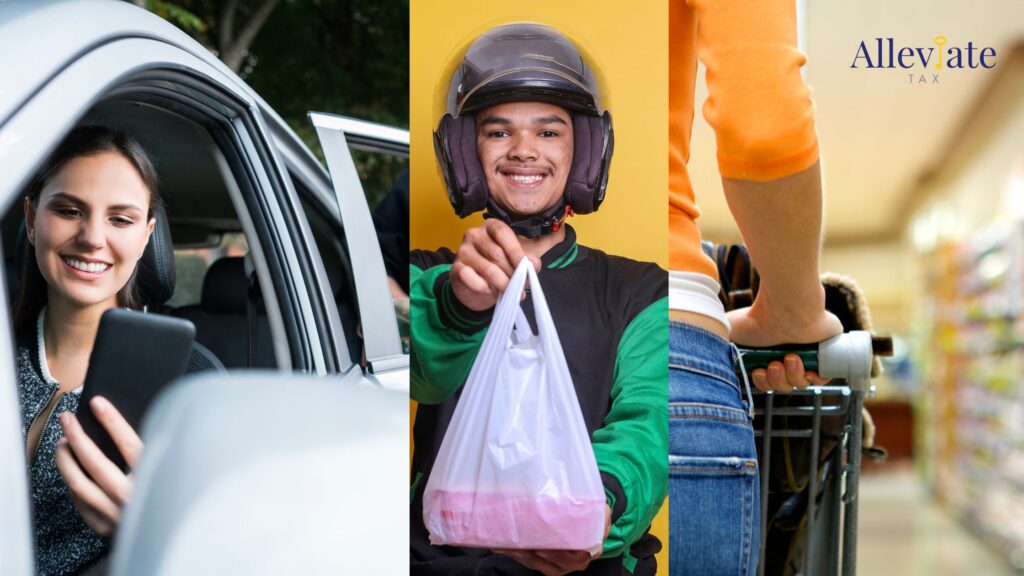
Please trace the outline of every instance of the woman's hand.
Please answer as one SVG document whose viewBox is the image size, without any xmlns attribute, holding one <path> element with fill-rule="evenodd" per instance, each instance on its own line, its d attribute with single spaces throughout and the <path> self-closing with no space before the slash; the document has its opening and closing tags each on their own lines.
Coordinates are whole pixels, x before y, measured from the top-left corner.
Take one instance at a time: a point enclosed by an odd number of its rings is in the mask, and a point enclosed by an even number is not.
<svg viewBox="0 0 1024 576">
<path fill-rule="evenodd" d="M 107 457 L 85 433 L 76 417 L 68 411 L 59 415 L 65 436 L 58 441 L 56 452 L 56 465 L 69 489 L 73 504 L 87 525 L 101 536 L 110 537 L 115 532 L 124 506 L 131 497 L 132 479 Z M 143 449 L 143 443 L 137 434 L 111 403 L 104 398 L 97 396 L 92 399 L 89 407 L 112 438 L 130 468 L 134 467 Z"/>
<path fill-rule="evenodd" d="M 822 309 L 804 321 L 794 321 L 792 317 L 785 315 L 777 317 L 756 306 L 730 311 L 727 316 L 731 325 L 730 340 L 740 345 L 755 347 L 766 347 L 779 344 L 795 344 L 816 343 L 842 333 L 842 325 L 836 316 Z M 782 362 L 771 362 L 767 368 L 759 368 L 751 371 L 751 382 L 762 391 L 790 392 L 795 388 L 804 388 L 810 385 L 820 386 L 828 383 L 828 379 L 821 378 L 814 372 L 805 372 L 802 361 L 797 354 L 787 354 Z"/>
</svg>

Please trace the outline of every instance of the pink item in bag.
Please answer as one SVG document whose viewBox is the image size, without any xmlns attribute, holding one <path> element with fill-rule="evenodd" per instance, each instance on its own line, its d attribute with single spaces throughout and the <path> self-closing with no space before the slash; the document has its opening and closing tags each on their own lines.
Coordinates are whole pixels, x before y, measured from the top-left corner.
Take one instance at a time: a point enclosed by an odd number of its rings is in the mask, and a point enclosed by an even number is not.
<svg viewBox="0 0 1024 576">
<path fill-rule="evenodd" d="M 429 509 L 424 512 L 439 521 L 441 531 L 460 546 L 505 549 L 517 548 L 526 549 L 587 550 L 593 547 L 593 535 L 580 530 L 579 526 L 604 525 L 605 497 L 576 502 L 572 499 L 511 493 L 454 492 L 436 491 L 433 496 Z M 508 518 L 514 518 L 515 522 L 508 522 Z"/>
</svg>

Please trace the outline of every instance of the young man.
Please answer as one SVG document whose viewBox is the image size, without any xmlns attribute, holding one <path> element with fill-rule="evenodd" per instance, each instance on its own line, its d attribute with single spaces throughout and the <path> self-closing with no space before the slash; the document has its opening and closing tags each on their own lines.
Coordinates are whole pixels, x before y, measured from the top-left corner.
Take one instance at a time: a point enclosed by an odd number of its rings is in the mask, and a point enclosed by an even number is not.
<svg viewBox="0 0 1024 576">
<path fill-rule="evenodd" d="M 564 574 L 581 570 L 589 574 L 653 574 L 660 543 L 646 531 L 666 495 L 667 471 L 667 273 L 656 265 L 614 256 L 578 244 L 574 230 L 563 222 L 569 213 L 583 214 L 597 210 L 603 198 L 612 150 L 611 115 L 606 111 L 592 70 L 570 39 L 549 27 L 531 23 L 494 27 L 472 43 L 451 80 L 447 110 L 435 134 L 436 149 L 454 209 L 462 216 L 486 209 L 485 222 L 467 232 L 457 251 L 413 252 L 411 269 L 413 398 L 420 403 L 414 432 L 416 449 L 413 462 L 411 558 L 413 574 Z M 494 305 L 524 255 L 536 266 L 557 328 L 605 488 L 607 536 L 600 557 L 592 559 L 586 551 L 490 551 L 431 546 L 422 518 L 423 490 L 466 379 L 489 324 Z M 527 298 L 522 305 L 532 319 L 531 301 Z"/>
</svg>

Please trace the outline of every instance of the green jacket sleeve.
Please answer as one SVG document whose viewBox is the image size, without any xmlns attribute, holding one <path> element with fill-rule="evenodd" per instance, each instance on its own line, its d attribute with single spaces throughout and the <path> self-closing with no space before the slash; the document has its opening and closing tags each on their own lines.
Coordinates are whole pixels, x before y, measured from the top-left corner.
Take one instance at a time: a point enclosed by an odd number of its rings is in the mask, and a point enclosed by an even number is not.
<svg viewBox="0 0 1024 576">
<path fill-rule="evenodd" d="M 474 312 L 464 307 L 452 295 L 448 275 L 450 265 L 446 264 L 422 270 L 414 265 L 410 266 L 411 346 L 410 394 L 413 400 L 426 404 L 441 403 L 452 397 L 467 378 L 485 335 L 491 312 Z"/>
<path fill-rule="evenodd" d="M 618 347 L 611 397 L 612 402 L 603 427 L 595 431 L 591 439 L 613 516 L 613 522 L 608 539 L 604 543 L 603 556 L 610 557 L 624 553 L 648 528 L 667 495 L 668 396 L 667 392 L 668 370 L 668 320 L 667 298 L 663 298 L 648 306 L 630 322 L 623 334 Z"/>
</svg>

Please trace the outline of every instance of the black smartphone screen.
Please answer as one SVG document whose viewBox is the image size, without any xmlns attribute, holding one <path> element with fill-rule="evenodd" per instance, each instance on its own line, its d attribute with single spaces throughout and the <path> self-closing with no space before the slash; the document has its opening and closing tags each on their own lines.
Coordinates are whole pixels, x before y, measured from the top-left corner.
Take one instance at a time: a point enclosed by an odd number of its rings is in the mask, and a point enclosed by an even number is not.
<svg viewBox="0 0 1024 576">
<path fill-rule="evenodd" d="M 164 386 L 185 372 L 195 335 L 194 324 L 182 319 L 121 309 L 110 309 L 102 316 L 94 346 L 91 354 L 77 416 L 86 433 L 108 457 L 124 471 L 128 471 L 128 466 L 116 445 L 90 408 L 89 403 L 94 396 L 102 396 L 110 401 L 138 433 L 143 416 L 150 403 Z"/>
</svg>

